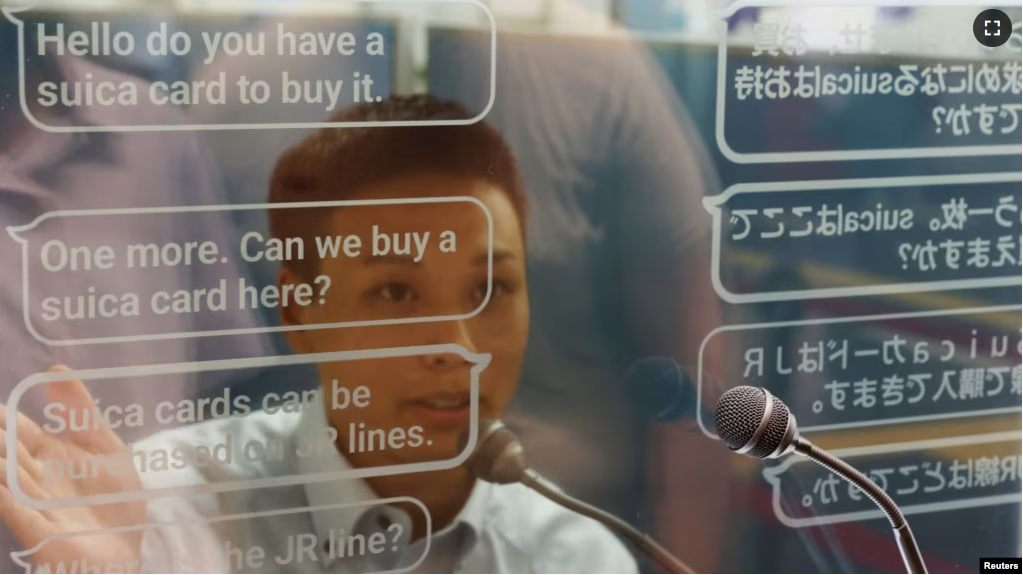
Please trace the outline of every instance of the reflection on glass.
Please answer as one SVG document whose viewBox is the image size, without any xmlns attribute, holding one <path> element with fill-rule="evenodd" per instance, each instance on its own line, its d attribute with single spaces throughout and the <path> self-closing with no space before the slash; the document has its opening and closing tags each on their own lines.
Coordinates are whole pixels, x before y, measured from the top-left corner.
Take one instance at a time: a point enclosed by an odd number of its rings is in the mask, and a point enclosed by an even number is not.
<svg viewBox="0 0 1023 575">
<path fill-rule="evenodd" d="M 736 385 L 762 386 L 788 403 L 807 437 L 857 466 L 903 507 L 932 572 L 975 571 L 977 558 L 1020 556 L 1020 244 L 1020 7 L 737 3 L 719 0 L 365 1 L 110 3 L 16 5 L 0 2 L 0 214 L 6 281 L 0 282 L 0 362 L 6 374 L 0 540 L 6 572 L 47 566 L 56 571 L 289 572 L 624 572 L 657 568 L 601 527 L 536 497 L 524 487 L 481 484 L 466 470 L 460 440 L 480 419 L 501 418 L 523 441 L 530 464 L 564 490 L 638 527 L 701 572 L 891 572 L 902 566 L 885 523 L 859 492 L 802 459 L 752 462 L 723 450 L 707 415 L 723 392 Z M 999 46 L 977 40 L 975 18 L 996 7 L 1012 36 Z M 674 423 L 650 422 L 650 412 L 693 414 Z"/>
</svg>

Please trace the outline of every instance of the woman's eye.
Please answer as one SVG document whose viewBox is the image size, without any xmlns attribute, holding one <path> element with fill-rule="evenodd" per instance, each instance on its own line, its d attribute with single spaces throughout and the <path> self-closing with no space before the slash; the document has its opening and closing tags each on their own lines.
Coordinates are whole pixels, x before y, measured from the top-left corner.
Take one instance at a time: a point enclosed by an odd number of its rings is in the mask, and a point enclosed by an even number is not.
<svg viewBox="0 0 1023 575">
<path fill-rule="evenodd" d="M 414 297 L 413 291 L 409 285 L 397 282 L 393 282 L 383 285 L 376 289 L 374 295 L 379 298 L 390 303 L 404 303 L 412 301 Z"/>
<path fill-rule="evenodd" d="M 492 303 L 505 295 L 507 291 L 506 285 L 501 282 L 495 281 L 493 283 L 493 287 L 490 298 L 489 303 Z M 483 302 L 487 294 L 488 287 L 486 282 L 482 282 L 475 289 L 473 293 L 473 298 L 477 305 Z"/>
</svg>

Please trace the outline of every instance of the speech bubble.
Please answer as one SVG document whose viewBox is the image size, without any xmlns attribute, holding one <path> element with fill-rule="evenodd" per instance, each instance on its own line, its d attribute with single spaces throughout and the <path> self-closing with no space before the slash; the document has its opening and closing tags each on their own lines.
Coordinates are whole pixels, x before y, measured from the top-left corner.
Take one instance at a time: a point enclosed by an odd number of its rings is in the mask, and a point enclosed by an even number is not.
<svg viewBox="0 0 1023 575">
<path fill-rule="evenodd" d="M 315 20 L 308 20 L 305 28 L 246 31 L 244 16 L 254 15 L 251 3 L 227 0 L 203 8 L 218 15 L 216 22 L 227 23 L 234 14 L 236 22 L 202 36 L 202 31 L 176 30 L 156 14 L 151 22 L 127 19 L 120 29 L 117 14 L 105 14 L 95 20 L 98 27 L 92 30 L 92 21 L 84 22 L 88 36 L 72 39 L 67 29 L 60 47 L 67 53 L 106 57 L 168 59 L 168 68 L 176 68 L 175 63 L 195 63 L 204 83 L 199 85 L 191 79 L 149 82 L 119 77 L 101 89 L 100 78 L 80 78 L 83 100 L 87 90 L 94 105 L 111 111 L 121 106 L 131 112 L 141 107 L 152 109 L 231 104 L 233 109 L 253 108 L 234 123 L 117 124 L 116 120 L 99 125 L 55 125 L 44 122 L 30 109 L 29 102 L 38 100 L 42 106 L 60 105 L 64 85 L 72 95 L 76 84 L 52 81 L 28 84 L 26 67 L 38 59 L 38 46 L 27 46 L 24 14 L 32 5 L 2 8 L 5 17 L 19 28 L 19 87 L 22 111 L 26 119 L 39 129 L 56 133 L 290 129 L 341 127 L 452 126 L 478 123 L 488 114 L 495 100 L 496 76 L 496 22 L 490 9 L 479 0 L 347 0 L 316 5 Z M 392 10 L 405 4 L 418 14 L 424 4 L 463 7 L 471 20 L 485 22 L 490 32 L 490 73 L 486 80 L 488 92 L 485 107 L 470 119 L 323 122 L 322 118 L 350 104 L 380 101 L 392 85 L 393 73 L 377 72 L 376 89 L 365 85 L 368 70 L 383 65 L 392 70 L 398 59 L 395 34 L 390 28 L 384 54 L 369 51 L 370 37 L 350 20 L 372 3 Z M 288 6 L 289 13 L 281 10 L 283 2 L 266 16 L 279 19 L 310 16 L 310 12 Z M 232 74 L 232 62 L 244 58 L 261 59 L 262 65 L 250 66 L 249 74 Z M 257 111 L 269 105 L 288 106 L 289 113 L 280 115 L 280 121 L 266 122 L 265 112 Z M 301 95 L 302 86 L 287 82 L 321 82 L 322 99 L 315 99 L 316 84 L 311 84 L 309 99 Z M 316 46 L 316 54 L 301 51 L 301 33 L 313 34 L 309 50 Z M 303 73 L 303 68 L 293 63 L 298 57 L 322 67 Z M 279 38 L 292 39 L 283 33 L 295 34 L 294 49 L 277 47 Z M 346 58 L 364 68 L 340 71 L 335 67 Z M 326 18 L 339 18 L 339 29 L 323 28 Z M 354 29 L 362 35 L 346 42 L 339 36 Z M 363 22 L 379 28 L 388 17 Z M 140 116 L 136 112 L 118 115 L 109 116 L 131 118 Z M 168 123 L 179 118 L 174 114 L 163 114 Z M 54 36 L 56 23 L 46 30 L 48 37 Z M 142 115 L 142 121 L 152 121 L 152 115 Z M 372 65 L 364 63 L 375 57 Z"/>
<path fill-rule="evenodd" d="M 26 225 L 7 227 L 8 234 L 22 246 L 23 318 L 27 330 L 37 341 L 53 346 L 145 341 L 291 331 L 465 320 L 479 314 L 489 302 L 493 289 L 493 219 L 486 205 L 470 196 L 232 205 L 50 211 Z M 183 234 L 188 230 L 175 230 L 177 219 L 192 214 L 207 214 L 218 219 L 211 224 L 230 228 L 232 213 L 256 210 L 310 210 L 444 204 L 472 204 L 482 211 L 488 226 L 487 292 L 481 303 L 472 311 L 420 317 L 365 319 L 313 324 L 181 331 L 177 320 L 183 315 L 206 314 L 210 317 L 240 312 L 250 314 L 264 302 L 262 292 L 268 288 L 240 275 L 233 265 L 241 259 L 241 243 L 231 246 L 213 245 L 203 263 L 206 238 L 156 236 L 150 239 L 147 235 L 151 229 Z M 102 294 L 87 280 L 104 274 L 117 274 L 118 282 L 139 284 L 138 289 Z M 186 265 L 194 269 L 221 269 L 231 277 L 209 274 L 209 285 L 185 284 L 175 273 Z M 324 299 L 343 279 L 321 275 L 308 285 L 306 299 Z M 67 337 L 62 324 L 80 321 L 87 329 L 100 332 L 97 337 Z M 188 312 L 173 312 L 174 296 L 182 289 L 192 294 L 185 297 Z M 428 257 L 435 261 L 446 256 L 438 252 L 441 238 L 431 236 Z M 85 315 L 72 321 L 67 315 L 46 321 L 63 307 Z M 361 259 L 372 254 L 371 237 L 361 237 Z M 60 281 L 40 282 L 37 274 L 61 273 Z M 335 254 L 326 257 L 347 257 L 339 240 Z M 77 269 L 73 271 L 76 245 L 82 247 Z M 316 257 L 319 245 L 306 245 L 305 252 Z M 64 249 L 47 246 L 56 239 L 64 238 Z M 49 272 L 42 261 L 44 247 L 48 252 Z M 251 240 L 245 249 L 258 249 L 258 241 Z M 280 293 L 270 303 L 280 305 Z M 167 265 L 166 257 L 171 257 L 176 265 Z M 59 271 L 53 272 L 57 263 L 64 263 Z M 60 337 L 45 331 L 50 326 Z M 144 258 L 149 262 L 144 268 L 139 265 Z M 37 241 L 30 233 L 43 234 Z M 134 261 L 134 268 L 128 269 L 128 260 Z M 109 266 L 99 270 L 99 262 Z M 242 243 L 247 236 L 239 233 Z"/>
<path fill-rule="evenodd" d="M 1023 473 L 1019 430 L 971 436 L 929 440 L 838 450 L 832 452 L 868 476 L 892 497 L 905 515 L 909 515 L 1020 502 L 1023 498 L 1020 487 Z M 790 456 L 779 465 L 764 468 L 763 477 L 772 487 L 772 502 L 777 519 L 788 527 L 799 528 L 884 518 L 882 511 L 863 494 L 808 458 Z"/>
<path fill-rule="evenodd" d="M 1023 411 L 1019 388 L 1020 366 L 1019 304 L 978 308 L 725 326 L 715 329 L 702 341 L 698 369 L 698 402 L 702 404 L 705 384 L 704 354 L 712 339 L 723 337 L 744 338 L 721 342 L 721 349 L 743 349 L 736 362 L 741 365 L 736 384 L 766 387 L 784 400 L 799 423 L 801 433 L 998 414 Z M 705 421 L 698 415 L 699 428 L 709 437 L 716 438 L 712 422 Z M 785 391 L 771 388 L 780 382 L 786 383 Z M 787 341 L 772 340 L 787 334 Z"/>
<path fill-rule="evenodd" d="M 812 3 L 768 0 L 735 2 L 722 13 L 719 32 L 715 135 L 721 153 L 735 163 L 775 163 L 1020 154 L 1020 86 L 1003 91 L 1002 72 L 1020 64 L 1020 44 L 1011 42 L 997 49 L 982 49 L 972 34 L 972 22 L 963 20 L 960 12 L 941 13 L 962 6 L 992 7 L 979 0 L 965 0 L 952 6 L 890 0 L 862 3 L 835 1 Z M 754 16 L 752 38 L 733 38 L 728 26 L 732 19 L 746 20 L 746 13 L 758 8 L 795 6 L 799 9 L 783 13 L 764 10 Z M 877 13 L 882 6 L 911 6 L 928 28 L 908 29 L 904 21 Z M 934 90 L 926 82 L 940 67 L 956 73 Z M 917 35 L 925 47 L 905 46 L 907 39 Z M 989 86 L 986 66 L 997 71 Z M 947 28 L 934 29 L 935 23 L 949 22 Z M 959 76 L 965 77 L 963 90 L 959 91 Z"/>
<path fill-rule="evenodd" d="M 408 502 L 423 512 L 426 529 L 422 553 L 413 561 L 409 560 L 393 569 L 373 572 L 394 573 L 414 570 L 425 558 L 429 552 L 432 536 L 431 514 L 422 502 L 412 497 L 397 497 L 364 502 L 313 506 L 283 510 L 227 515 L 199 521 L 155 522 L 135 526 L 91 531 L 62 533 L 48 537 L 31 549 L 11 553 L 12 560 L 29 574 L 36 572 L 32 563 L 33 556 L 45 550 L 46 546 L 74 539 L 83 539 L 79 546 L 87 547 L 88 539 L 109 534 L 140 532 L 144 535 L 165 530 L 188 531 L 194 538 L 197 531 L 204 530 L 212 538 L 217 538 L 216 533 L 232 533 L 231 524 L 235 522 L 281 521 L 292 515 L 302 517 L 318 512 L 333 510 L 368 508 Z M 362 534 L 363 540 L 352 543 L 346 534 L 333 542 L 338 550 L 356 549 L 366 551 L 361 556 L 398 551 L 405 542 L 405 527 L 395 522 L 388 529 Z M 224 568 L 223 573 L 244 573 L 248 567 L 258 569 L 272 562 L 283 567 L 288 564 L 289 555 L 276 553 L 260 545 L 238 546 L 237 542 L 224 541 L 240 552 L 236 558 L 220 557 L 218 562 Z M 165 572 L 166 565 L 148 566 L 140 564 L 141 570 L 123 569 L 127 566 L 83 565 L 81 561 L 72 559 L 70 564 L 57 565 L 47 564 L 50 572 L 59 573 L 98 572 L 102 573 Z M 180 553 L 186 557 L 174 557 L 173 564 L 188 563 L 187 554 L 195 550 L 181 549 Z M 317 533 L 294 533 L 292 537 L 304 537 L 303 543 L 310 539 L 316 543 Z M 317 557 L 324 552 L 319 544 L 314 546 Z M 238 566 L 238 559 L 246 564 Z M 224 550 L 225 545 L 216 545 Z M 374 545 L 367 545 L 370 540 Z"/>
<path fill-rule="evenodd" d="M 218 493 L 337 480 L 413 473 L 449 469 L 465 463 L 477 442 L 479 375 L 490 363 L 491 354 L 476 354 L 455 343 L 409 347 L 264 357 L 184 363 L 37 373 L 21 381 L 11 393 L 7 407 L 8 420 L 7 437 L 8 453 L 12 454 L 8 461 L 9 487 L 20 504 L 39 509 L 104 504 L 207 493 Z M 56 381 L 77 380 L 84 382 L 129 380 L 132 385 L 158 385 L 160 375 L 317 364 L 322 365 L 336 362 L 411 357 L 434 354 L 455 354 L 472 364 L 469 375 L 470 393 L 469 436 L 467 446 L 452 459 L 374 467 L 227 481 L 178 484 L 184 481 L 196 481 L 194 471 L 199 465 L 195 449 L 188 455 L 182 475 L 170 469 L 147 469 L 140 474 L 144 483 L 151 478 L 150 484 L 172 484 L 129 492 L 101 493 L 82 497 L 42 500 L 35 499 L 24 492 L 17 477 L 17 419 L 18 407 L 26 393 L 43 384 Z M 297 448 L 305 454 L 294 453 L 296 462 L 305 457 L 316 457 L 317 451 L 312 438 L 309 445 L 276 447 L 267 445 L 251 447 L 252 443 L 262 441 L 256 429 L 250 438 L 242 426 L 236 436 L 203 439 L 204 465 L 211 466 L 227 460 L 226 465 L 262 460 L 263 454 L 285 453 L 289 458 Z M 130 445 L 129 450 L 101 461 L 89 461 L 89 469 L 99 469 L 102 476 L 113 474 L 114 467 L 121 471 L 125 462 L 137 471 L 138 465 Z M 145 454 L 150 461 L 156 460 L 155 452 Z M 250 412 L 256 412 L 260 406 L 249 404 Z M 239 417 L 228 413 L 222 420 Z M 162 421 L 155 417 L 160 424 L 175 423 Z M 424 444 L 432 444 L 427 437 Z"/>
<path fill-rule="evenodd" d="M 721 194 L 703 199 L 705 208 L 713 215 L 712 282 L 719 296 L 732 304 L 925 292 L 1021 285 L 1020 206 L 1020 173 L 931 176 L 738 184 L 730 187 Z M 732 284 L 736 280 L 723 277 L 723 254 L 732 249 L 770 260 L 780 253 L 800 255 L 807 286 L 794 288 L 788 284 L 769 292 L 755 285 L 745 291 Z M 983 258 L 974 258 L 972 243 L 979 242 Z"/>
</svg>

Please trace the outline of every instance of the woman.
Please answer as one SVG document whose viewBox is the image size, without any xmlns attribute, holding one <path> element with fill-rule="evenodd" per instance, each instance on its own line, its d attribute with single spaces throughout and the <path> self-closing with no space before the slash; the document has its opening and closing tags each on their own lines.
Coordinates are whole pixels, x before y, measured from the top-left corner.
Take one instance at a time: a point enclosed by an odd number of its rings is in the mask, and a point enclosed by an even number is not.
<svg viewBox="0 0 1023 575">
<path fill-rule="evenodd" d="M 45 456 L 127 452 L 110 430 L 54 436 L 21 419 L 17 436 L 35 443 L 19 453 L 19 478 L 27 494 L 36 499 L 172 487 L 284 478 L 280 487 L 43 513 L 18 505 L 7 490 L 0 490 L 1 515 L 27 548 L 59 533 L 142 523 L 147 516 L 161 527 L 55 540 L 34 554 L 39 565 L 67 569 L 75 559 L 103 569 L 192 570 L 250 572 L 362 572 L 410 568 L 427 572 L 632 572 L 635 561 L 611 534 L 595 523 L 556 506 L 519 485 L 497 486 L 480 482 L 463 466 L 409 474 L 374 475 L 372 469 L 452 460 L 460 454 L 459 439 L 468 428 L 473 397 L 471 356 L 490 354 L 489 364 L 480 372 L 477 399 L 480 418 L 499 419 L 517 387 L 529 323 L 525 262 L 525 199 L 513 157 L 497 132 L 481 122 L 472 125 L 326 129 L 312 135 L 281 156 L 271 181 L 271 235 L 295 250 L 286 252 L 278 282 L 282 323 L 294 352 L 316 354 L 454 344 L 467 353 L 429 348 L 423 353 L 372 359 L 318 355 L 320 389 L 286 411 L 279 402 L 253 401 L 229 417 L 161 433 L 128 448 L 137 473 L 39 483 Z M 347 109 L 331 119 L 336 122 L 465 120 L 471 117 L 460 106 L 417 95 Z M 66 382 L 49 388 L 67 404 L 86 406 L 92 401 L 81 382 Z M 252 442 L 283 446 L 281 458 L 253 461 L 237 455 L 237 448 Z M 152 466 L 154 457 L 188 453 L 180 470 Z M 329 289 L 310 299 L 298 286 L 316 284 L 323 275 L 331 279 Z M 366 478 L 288 483 L 292 477 L 334 477 L 347 474 Z M 377 532 L 396 535 L 375 551 L 364 546 Z M 339 200 L 364 201 L 344 208 L 295 203 Z M 330 437 L 334 449 L 318 450 L 310 446 L 320 437 Z M 239 515 L 245 519 L 208 522 L 215 517 Z M 195 456 L 197 448 L 207 449 L 201 463 Z"/>
</svg>

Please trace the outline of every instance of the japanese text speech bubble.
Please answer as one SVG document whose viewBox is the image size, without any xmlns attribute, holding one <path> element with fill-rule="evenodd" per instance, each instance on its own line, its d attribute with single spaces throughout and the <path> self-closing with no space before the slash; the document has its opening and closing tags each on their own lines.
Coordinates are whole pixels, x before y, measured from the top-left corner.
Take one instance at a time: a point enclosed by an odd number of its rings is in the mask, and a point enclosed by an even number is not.
<svg viewBox="0 0 1023 575">
<path fill-rule="evenodd" d="M 720 195 L 704 198 L 704 207 L 713 215 L 712 282 L 719 297 L 733 304 L 910 293 L 1020 285 L 1023 248 L 1020 244 L 1020 173 L 807 181 L 733 185 Z M 753 263 L 745 267 L 765 270 L 761 277 L 746 277 L 743 268 L 726 276 L 723 271 L 727 257 Z M 778 285 L 760 285 L 779 277 Z M 784 274 L 771 274 L 771 270 L 786 270 Z"/>
<path fill-rule="evenodd" d="M 799 162 L 1021 154 L 1021 53 L 1019 40 L 994 49 L 982 47 L 973 35 L 972 17 L 990 4 L 979 1 L 921 3 L 884 0 L 867 4 L 850 2 L 790 2 L 769 0 L 732 3 L 719 24 L 718 75 L 715 136 L 722 155 L 737 163 Z M 889 9 L 912 5 L 913 19 L 892 17 Z M 964 19 L 963 6 L 976 6 L 977 10 Z M 798 9 L 770 10 L 796 4 Z M 752 30 L 739 24 L 752 20 Z"/>
<path fill-rule="evenodd" d="M 39 509 L 102 504 L 295 485 L 337 480 L 451 469 L 465 462 L 475 447 L 478 431 L 480 374 L 489 364 L 491 355 L 472 353 L 456 343 L 434 345 L 171 364 L 37 373 L 20 382 L 11 393 L 7 409 L 8 471 L 12 473 L 9 487 L 20 504 Z M 41 500 L 26 493 L 17 477 L 19 434 L 16 415 L 27 394 L 40 392 L 42 383 L 81 380 L 96 399 L 96 408 L 85 415 L 57 401 L 46 402 L 39 423 L 46 440 L 72 441 L 104 422 L 112 431 L 142 429 L 156 433 L 115 452 L 36 461 L 43 471 L 40 485 L 97 480 L 97 492 L 88 496 Z M 175 401 L 122 405 L 116 400 L 119 386 L 160 385 L 162 375 L 228 370 L 239 372 L 290 366 L 315 366 L 320 374 L 339 374 L 336 378 L 311 382 L 317 386 L 294 384 L 259 397 L 229 388 Z M 441 393 L 452 396 L 461 367 L 442 383 L 448 387 L 435 389 L 426 381 L 404 381 L 402 374 L 379 381 L 382 373 L 407 374 L 417 370 L 406 362 L 419 362 L 446 354 L 465 362 L 465 381 L 456 388 L 469 399 L 464 409 L 469 433 L 468 444 L 459 451 L 450 430 L 419 411 L 406 409 L 413 402 Z M 315 464 L 340 449 L 346 453 L 391 452 L 409 463 L 322 469 Z M 403 402 L 393 409 L 418 415 L 400 420 L 407 425 L 378 430 L 380 418 L 369 415 L 381 402 L 386 414 L 392 402 Z M 100 480 L 122 477 L 135 472 L 142 481 L 143 489 L 123 492 L 107 489 Z M 324 420 L 324 409 L 348 424 Z"/>
<path fill-rule="evenodd" d="M 886 491 L 896 502 L 905 515 L 909 515 L 1020 502 L 1023 477 L 1023 457 L 1020 452 L 1021 432 L 1014 431 L 837 450 L 832 452 L 857 468 Z M 779 465 L 764 468 L 763 476 L 772 487 L 773 508 L 779 521 L 789 527 L 798 528 L 882 518 L 883 512 L 860 491 L 810 460 L 802 457 L 789 457 Z"/>
<path fill-rule="evenodd" d="M 372 570 L 354 571 L 360 573 L 377 572 L 381 573 L 404 572 L 415 569 L 428 554 L 432 537 L 431 515 L 423 503 L 411 496 L 370 501 L 325 505 L 173 521 L 161 521 L 114 529 L 63 533 L 49 537 L 30 549 L 11 553 L 12 559 L 28 573 L 46 572 L 53 573 L 232 573 L 265 572 L 268 567 L 277 570 L 293 570 L 305 563 L 339 559 L 355 559 Z M 77 549 L 92 548 L 91 539 L 102 545 L 102 537 L 141 531 L 144 540 L 151 537 L 164 539 L 170 557 L 160 557 L 161 564 L 148 564 L 143 558 L 127 564 L 92 565 L 83 557 L 36 564 L 34 557 L 77 538 Z M 400 503 L 422 515 L 427 534 L 417 545 L 409 545 L 411 527 L 395 521 L 386 528 L 376 525 L 366 525 L 368 529 L 347 531 L 340 529 L 327 532 L 328 541 L 321 541 L 318 533 L 302 528 L 301 523 L 308 525 L 309 514 L 341 511 L 359 515 Z M 244 542 L 228 535 L 250 532 L 246 530 L 270 522 L 281 538 L 258 543 Z M 190 505 L 185 501 L 174 501 L 175 505 Z M 408 555 L 409 548 L 418 552 Z"/>
<path fill-rule="evenodd" d="M 46 212 L 27 225 L 7 228 L 11 237 L 22 245 L 23 318 L 27 330 L 39 341 L 53 346 L 144 341 L 288 331 L 376 326 L 462 320 L 477 316 L 488 304 L 493 290 L 493 220 L 487 206 L 474 197 L 448 197 L 126 209 L 107 209 Z M 350 269 L 388 258 L 406 260 L 425 271 L 477 268 L 486 272 L 486 292 L 480 300 L 423 309 L 376 309 L 368 305 L 350 306 L 359 296 Z M 288 216 L 299 232 L 295 237 L 273 238 L 264 230 L 243 229 L 233 223 L 236 214 L 255 211 Z M 262 317 L 285 306 L 322 309 L 315 320 L 299 325 L 259 325 Z M 269 265 L 308 269 L 307 274 L 277 286 L 275 277 L 260 279 L 248 276 L 247 265 Z M 417 225 L 400 215 L 410 210 L 415 210 Z M 462 231 L 449 221 L 449 216 L 464 223 Z"/>
<path fill-rule="evenodd" d="M 51 132 L 125 132 L 287 129 L 467 125 L 483 120 L 495 100 L 496 23 L 488 7 L 478 0 L 341 0 L 309 7 L 287 2 L 271 3 L 255 9 L 251 3 L 229 0 L 175 15 L 162 8 L 126 14 L 92 11 L 38 11 L 29 6 L 2 9 L 5 17 L 19 29 L 19 84 L 22 113 L 36 128 Z M 471 118 L 416 120 L 328 120 L 333 113 L 353 105 L 371 105 L 401 93 L 395 81 L 396 69 L 409 48 L 400 46 L 397 22 L 403 16 L 420 19 L 426 6 L 444 10 L 449 17 L 490 29 L 490 75 L 480 79 L 483 101 L 469 105 Z M 189 72 L 184 75 L 166 74 L 150 81 L 96 69 L 68 66 L 58 78 L 44 73 L 46 58 L 66 56 L 102 59 L 133 64 L 143 60 L 161 70 Z M 86 111 L 55 121 L 45 110 Z"/>
<path fill-rule="evenodd" d="M 821 431 L 1018 412 L 1023 410 L 1021 383 L 1021 353 L 1020 304 L 992 307 L 728 326 L 717 328 L 703 340 L 698 371 L 698 401 L 705 392 L 704 353 L 713 339 L 721 349 L 737 350 L 731 361 L 740 366 L 734 384 L 764 387 L 784 400 L 796 418 L 802 433 L 811 434 Z M 713 423 L 698 419 L 704 434 L 714 438 Z"/>
</svg>

